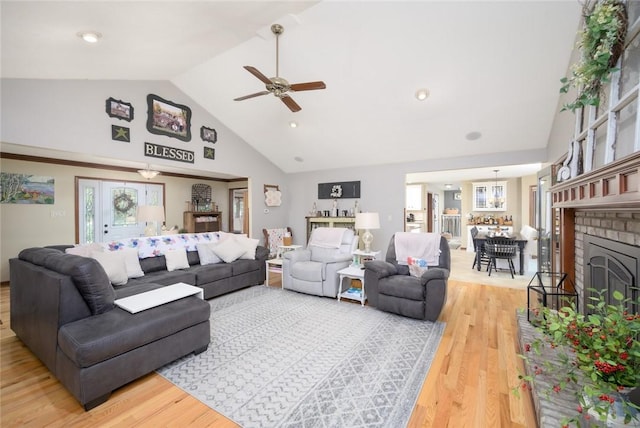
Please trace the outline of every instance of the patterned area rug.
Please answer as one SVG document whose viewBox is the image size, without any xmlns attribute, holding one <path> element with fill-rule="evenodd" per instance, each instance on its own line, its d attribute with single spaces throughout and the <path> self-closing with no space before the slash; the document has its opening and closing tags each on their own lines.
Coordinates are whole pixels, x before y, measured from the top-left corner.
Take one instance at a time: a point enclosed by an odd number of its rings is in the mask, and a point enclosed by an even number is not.
<svg viewBox="0 0 640 428">
<path fill-rule="evenodd" d="M 410 319 L 382 312 L 370 307 L 263 286 L 255 286 L 211 300 L 211 343 L 206 353 L 182 358 L 158 370 L 161 375 L 204 403 L 244 427 L 401 427 L 406 425 L 441 338 L 445 324 Z"/>
</svg>

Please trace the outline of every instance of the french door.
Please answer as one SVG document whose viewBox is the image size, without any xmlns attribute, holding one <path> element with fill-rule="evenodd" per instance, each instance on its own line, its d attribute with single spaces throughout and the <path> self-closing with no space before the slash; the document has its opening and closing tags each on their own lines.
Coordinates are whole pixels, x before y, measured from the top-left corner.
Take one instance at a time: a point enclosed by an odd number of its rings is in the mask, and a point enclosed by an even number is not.
<svg viewBox="0 0 640 428">
<path fill-rule="evenodd" d="M 138 222 L 137 215 L 137 209 L 139 205 L 163 205 L 164 185 L 138 182 L 122 182 L 105 180 L 80 178 L 77 182 L 78 208 L 78 227 L 77 236 L 80 243 L 102 242 L 144 235 L 145 222 Z"/>
</svg>

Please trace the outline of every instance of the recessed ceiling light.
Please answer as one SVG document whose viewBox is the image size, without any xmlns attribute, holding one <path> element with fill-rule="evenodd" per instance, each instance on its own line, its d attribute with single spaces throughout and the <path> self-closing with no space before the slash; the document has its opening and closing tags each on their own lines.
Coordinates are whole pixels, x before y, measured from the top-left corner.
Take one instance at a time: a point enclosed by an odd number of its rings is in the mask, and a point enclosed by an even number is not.
<svg viewBox="0 0 640 428">
<path fill-rule="evenodd" d="M 445 188 L 450 189 L 452 188 L 452 185 L 450 184 L 445 184 Z"/>
<path fill-rule="evenodd" d="M 291 121 L 290 123 L 289 121 L 289 126 L 292 128 L 296 128 L 298 127 L 298 123 L 295 121 Z"/>
<path fill-rule="evenodd" d="M 429 95 L 430 93 L 428 89 L 423 88 L 416 91 L 415 96 L 418 100 L 422 101 L 426 99 Z"/>
<path fill-rule="evenodd" d="M 298 162 L 304 162 L 304 159 L 301 157 L 298 156 L 294 157 L 294 161 L 295 160 Z"/>
<path fill-rule="evenodd" d="M 77 36 L 83 39 L 85 42 L 90 43 L 97 43 L 98 41 L 102 36 L 102 34 L 98 32 L 94 31 L 83 31 L 77 33 Z"/>
<path fill-rule="evenodd" d="M 472 131 L 474 132 L 469 132 L 465 137 L 467 140 L 472 141 L 480 139 L 482 135 L 481 133 L 477 131 Z"/>
</svg>

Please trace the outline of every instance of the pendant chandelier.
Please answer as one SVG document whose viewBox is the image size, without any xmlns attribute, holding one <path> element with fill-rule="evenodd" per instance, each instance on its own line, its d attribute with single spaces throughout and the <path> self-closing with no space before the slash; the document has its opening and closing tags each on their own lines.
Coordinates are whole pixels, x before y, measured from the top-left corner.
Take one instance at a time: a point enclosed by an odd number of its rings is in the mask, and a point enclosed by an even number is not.
<svg viewBox="0 0 640 428">
<path fill-rule="evenodd" d="M 493 189 L 493 193 L 492 197 L 488 200 L 490 207 L 495 208 L 501 208 L 504 203 L 504 197 L 499 189 L 498 182 L 498 175 L 499 169 L 494 170 L 495 176 L 495 185 Z"/>
</svg>

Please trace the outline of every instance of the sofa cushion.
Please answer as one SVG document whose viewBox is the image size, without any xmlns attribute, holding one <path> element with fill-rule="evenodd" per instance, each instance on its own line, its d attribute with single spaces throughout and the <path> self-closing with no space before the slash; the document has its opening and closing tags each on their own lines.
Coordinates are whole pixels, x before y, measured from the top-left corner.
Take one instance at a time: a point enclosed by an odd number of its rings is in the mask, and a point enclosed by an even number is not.
<svg viewBox="0 0 640 428">
<path fill-rule="evenodd" d="M 378 286 L 378 291 L 381 294 L 399 297 L 404 299 L 417 300 L 424 300 L 425 286 L 422 284 L 420 279 L 410 275 L 394 275 L 392 276 L 380 279 Z"/>
<path fill-rule="evenodd" d="M 123 285 L 127 283 L 128 279 L 124 253 L 116 251 L 96 251 L 91 254 L 91 257 L 97 260 L 103 268 L 107 274 L 111 283 L 114 285 Z"/>
<path fill-rule="evenodd" d="M 301 261 L 293 264 L 291 268 L 291 276 L 297 279 L 314 282 L 318 282 L 323 280 L 324 263 L 320 262 L 312 261 Z"/>
<path fill-rule="evenodd" d="M 238 243 L 247 251 L 239 257 L 242 259 L 255 260 L 257 245 L 258 247 L 259 240 L 242 236 L 236 236 L 235 238 Z"/>
<path fill-rule="evenodd" d="M 108 277 L 101 265 L 95 259 L 64 253 L 56 249 L 42 248 L 31 248 L 20 251 L 18 258 L 71 277 L 76 287 L 94 315 L 110 311 L 114 306 L 114 298 L 115 294 Z"/>
<path fill-rule="evenodd" d="M 143 271 L 146 275 L 152 272 L 161 271 L 166 271 L 166 264 L 165 255 L 160 256 L 144 258 L 140 260 L 141 267 Z"/>
<path fill-rule="evenodd" d="M 226 239 L 220 243 L 213 248 L 213 250 L 225 263 L 230 263 L 236 260 L 246 252 L 247 250 L 234 239 Z"/>
<path fill-rule="evenodd" d="M 213 264 L 222 262 L 222 259 L 218 256 L 217 256 L 213 250 L 213 247 L 217 245 L 217 242 L 209 242 L 205 243 L 200 243 L 196 245 L 198 256 L 199 254 L 200 264 L 203 265 Z"/>
<path fill-rule="evenodd" d="M 142 277 L 134 279 L 130 279 L 128 283 L 125 287 L 132 285 L 144 283 L 154 283 L 162 285 L 171 285 L 179 282 L 183 282 L 190 285 L 196 285 L 196 273 L 191 269 L 186 270 L 178 270 L 170 272 L 166 271 L 157 271 L 149 273 Z"/>
<path fill-rule="evenodd" d="M 195 325 L 209 320 L 210 308 L 208 303 L 192 296 L 162 305 L 134 314 L 128 312 L 120 308 L 92 317 L 67 324 L 61 327 L 58 334 L 59 347 L 65 355 L 77 365 L 82 368 L 89 367 L 155 341 L 172 335 L 180 331 Z"/>
<path fill-rule="evenodd" d="M 127 274 L 128 278 L 137 278 L 145 275 L 141 267 L 140 262 L 138 250 L 134 248 L 124 248 L 120 250 L 124 255 Z"/>
<path fill-rule="evenodd" d="M 175 270 L 184 269 L 188 269 L 190 266 L 188 261 L 187 254 L 185 249 L 172 249 L 165 252 L 165 256 L 167 271 L 171 272 Z"/>
<path fill-rule="evenodd" d="M 196 281 L 195 285 L 201 285 L 206 284 L 226 278 L 231 277 L 234 273 L 232 269 L 233 264 L 220 263 L 218 264 L 199 266 L 194 266 L 189 270 L 196 274 Z"/>
<path fill-rule="evenodd" d="M 235 261 L 235 262 L 231 264 L 233 277 L 235 276 L 260 269 L 261 265 L 262 265 L 261 261 L 250 260 L 244 259 L 240 259 Z"/>
</svg>

